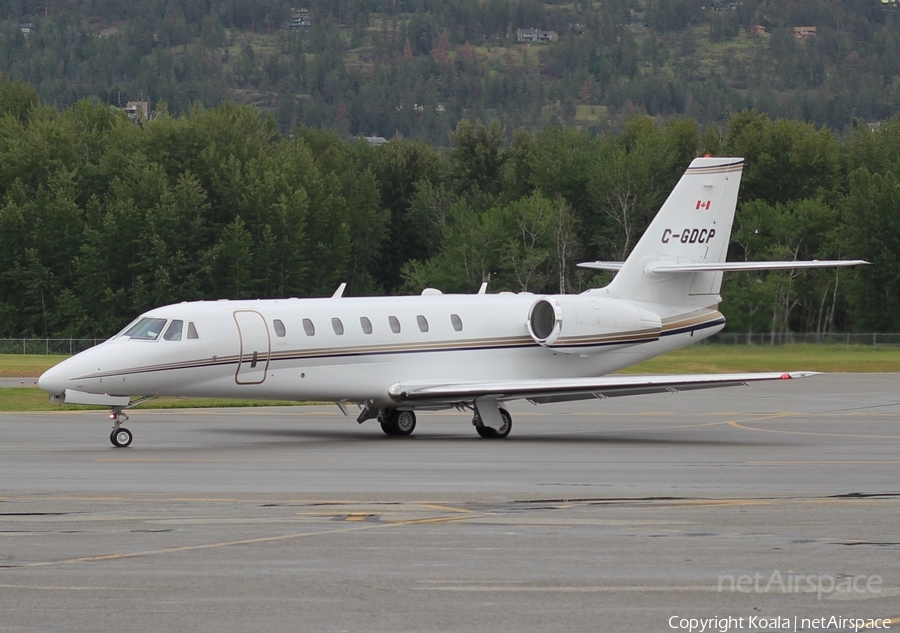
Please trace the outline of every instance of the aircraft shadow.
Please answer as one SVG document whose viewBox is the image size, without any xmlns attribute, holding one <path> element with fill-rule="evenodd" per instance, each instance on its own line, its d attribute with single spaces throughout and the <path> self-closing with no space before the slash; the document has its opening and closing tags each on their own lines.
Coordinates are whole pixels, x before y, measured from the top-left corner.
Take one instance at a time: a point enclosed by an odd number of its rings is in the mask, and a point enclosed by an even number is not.
<svg viewBox="0 0 900 633">
<path fill-rule="evenodd" d="M 737 440 L 634 436 L 629 435 L 597 433 L 593 434 L 574 433 L 570 434 L 562 433 L 531 435 L 524 434 L 512 435 L 502 440 L 485 440 L 477 436 L 474 432 L 470 435 L 463 433 L 457 435 L 417 433 L 409 437 L 389 437 L 380 433 L 351 430 L 287 429 L 246 429 L 221 428 L 217 429 L 203 429 L 205 433 L 227 434 L 247 437 L 272 438 L 301 441 L 306 440 L 321 440 L 339 442 L 356 442 L 427 443 L 477 442 L 486 445 L 527 444 L 575 444 L 693 446 L 740 447 L 776 447 L 791 446 L 789 442 L 756 441 L 747 439 Z"/>
</svg>

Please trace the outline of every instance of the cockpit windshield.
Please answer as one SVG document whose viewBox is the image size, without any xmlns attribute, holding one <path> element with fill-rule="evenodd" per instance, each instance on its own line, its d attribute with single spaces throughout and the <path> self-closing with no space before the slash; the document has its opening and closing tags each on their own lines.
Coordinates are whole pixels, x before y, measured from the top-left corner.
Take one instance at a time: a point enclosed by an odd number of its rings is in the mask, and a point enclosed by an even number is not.
<svg viewBox="0 0 900 633">
<path fill-rule="evenodd" d="M 145 318 L 141 319 L 122 334 L 132 339 L 145 340 L 156 340 L 165 325 L 167 320 L 162 318 Z"/>
</svg>

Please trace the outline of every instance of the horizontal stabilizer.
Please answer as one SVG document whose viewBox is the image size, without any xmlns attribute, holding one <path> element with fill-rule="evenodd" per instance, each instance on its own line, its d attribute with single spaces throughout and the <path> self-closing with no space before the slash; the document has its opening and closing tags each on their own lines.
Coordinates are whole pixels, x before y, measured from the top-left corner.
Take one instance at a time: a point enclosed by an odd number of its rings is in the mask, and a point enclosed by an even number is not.
<svg viewBox="0 0 900 633">
<path fill-rule="evenodd" d="M 585 262 L 577 264 L 577 267 L 591 269 L 602 270 L 619 271 L 625 263 L 621 261 L 596 261 L 594 262 Z"/>
<path fill-rule="evenodd" d="M 389 395 L 395 402 L 446 403 L 466 402 L 485 397 L 501 400 L 527 399 L 537 402 L 558 401 L 580 396 L 600 398 L 653 393 L 672 392 L 741 385 L 749 382 L 808 377 L 818 372 L 799 372 L 785 373 L 770 372 L 762 373 L 706 374 L 682 375 L 611 375 L 588 378 L 542 379 L 441 384 L 395 383 L 389 390 Z"/>
<path fill-rule="evenodd" d="M 660 274 L 689 273 L 727 271 L 751 271 L 817 268 L 843 267 L 870 264 L 864 260 L 821 260 L 801 261 L 770 261 L 748 262 L 716 262 L 682 263 L 654 262 L 647 265 L 644 271 Z"/>
</svg>

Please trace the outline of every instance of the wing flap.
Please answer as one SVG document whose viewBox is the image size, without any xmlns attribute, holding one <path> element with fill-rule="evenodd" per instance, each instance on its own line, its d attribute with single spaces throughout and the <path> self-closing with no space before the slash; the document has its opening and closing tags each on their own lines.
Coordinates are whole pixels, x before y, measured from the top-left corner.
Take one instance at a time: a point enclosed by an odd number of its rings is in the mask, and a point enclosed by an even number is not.
<svg viewBox="0 0 900 633">
<path fill-rule="evenodd" d="M 787 373 L 765 372 L 756 373 L 669 375 L 604 376 L 591 378 L 557 379 L 536 379 L 512 381 L 492 381 L 465 383 L 428 384 L 420 383 L 397 383 L 389 388 L 389 396 L 397 403 L 443 403 L 466 402 L 485 396 L 501 400 L 527 399 L 536 402 L 555 402 L 580 399 L 602 398 L 736 386 L 750 382 L 808 377 L 819 372 L 797 372 Z"/>
</svg>

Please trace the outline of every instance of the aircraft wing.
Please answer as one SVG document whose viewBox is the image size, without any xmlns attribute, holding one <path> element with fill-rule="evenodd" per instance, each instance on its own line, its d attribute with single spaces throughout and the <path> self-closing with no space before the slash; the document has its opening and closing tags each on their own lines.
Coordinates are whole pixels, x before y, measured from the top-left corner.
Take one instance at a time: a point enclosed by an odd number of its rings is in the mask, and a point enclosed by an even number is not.
<svg viewBox="0 0 900 633">
<path fill-rule="evenodd" d="M 785 373 L 771 372 L 765 373 L 701 374 L 685 375 L 610 375 L 588 378 L 542 379 L 434 384 L 407 382 L 396 383 L 388 389 L 390 397 L 398 403 L 445 404 L 468 402 L 481 398 L 503 400 L 526 399 L 534 403 L 560 402 L 573 400 L 684 391 L 744 385 L 750 382 L 799 378 L 815 375 L 820 372 L 797 372 Z"/>
</svg>

